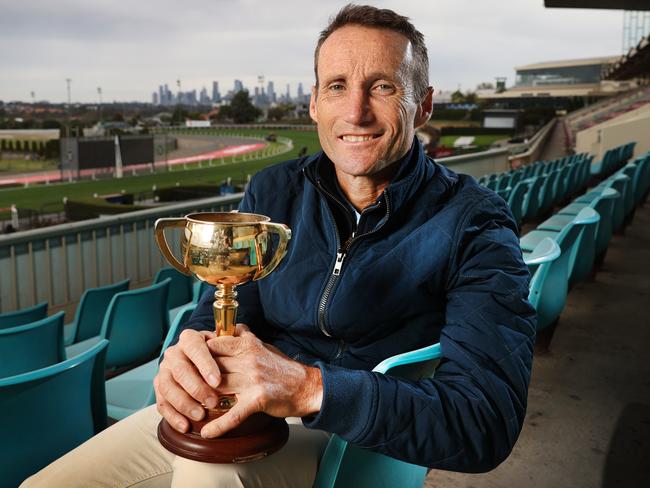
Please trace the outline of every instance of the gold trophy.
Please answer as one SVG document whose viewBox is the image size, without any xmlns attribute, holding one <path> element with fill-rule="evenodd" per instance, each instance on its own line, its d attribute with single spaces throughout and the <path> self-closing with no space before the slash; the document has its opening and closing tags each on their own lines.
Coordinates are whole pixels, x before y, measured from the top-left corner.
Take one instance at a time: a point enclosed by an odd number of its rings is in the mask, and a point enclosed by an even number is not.
<svg viewBox="0 0 650 488">
<path fill-rule="evenodd" d="M 217 336 L 233 335 L 236 322 L 237 306 L 235 286 L 249 281 L 261 279 L 273 271 L 284 256 L 291 231 L 286 225 L 271 222 L 269 217 L 257 214 L 208 212 L 190 214 L 183 218 L 160 218 L 155 223 L 155 237 L 160 250 L 169 263 L 183 274 L 190 275 L 217 287 L 213 307 Z M 201 462 L 224 463 L 245 462 L 260 459 L 280 449 L 288 438 L 288 427 L 285 420 L 272 417 L 262 413 L 254 414 L 238 427 L 215 439 L 205 439 L 200 436 L 200 429 L 206 424 L 227 412 L 237 402 L 236 395 L 221 395 L 214 409 L 205 408 L 207 413 L 201 421 L 190 420 L 190 431 L 184 435 L 175 430 L 163 418 L 158 427 L 158 438 L 162 445 L 174 454 Z M 182 263 L 175 258 L 165 238 L 164 230 L 169 227 L 185 228 L 181 240 Z M 274 253 L 272 234 L 277 234 L 279 240 Z"/>
</svg>

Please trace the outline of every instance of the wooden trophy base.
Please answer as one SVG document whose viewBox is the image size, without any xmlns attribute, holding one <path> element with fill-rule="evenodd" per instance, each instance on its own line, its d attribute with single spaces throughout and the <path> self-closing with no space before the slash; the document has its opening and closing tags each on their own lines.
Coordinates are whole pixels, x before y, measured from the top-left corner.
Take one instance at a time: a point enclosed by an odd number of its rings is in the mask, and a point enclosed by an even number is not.
<svg viewBox="0 0 650 488">
<path fill-rule="evenodd" d="M 157 432 L 160 443 L 169 451 L 179 456 L 200 462 L 213 463 L 241 463 L 261 459 L 277 451 L 286 443 L 289 433 L 288 425 L 284 419 L 275 418 L 262 413 L 254 414 L 238 427 L 217 438 L 211 439 L 205 439 L 200 436 L 202 426 L 220 416 L 208 410 L 206 417 L 203 421 L 191 421 L 191 432 L 184 434 L 179 432 L 172 428 L 164 418 L 159 424 Z"/>
</svg>

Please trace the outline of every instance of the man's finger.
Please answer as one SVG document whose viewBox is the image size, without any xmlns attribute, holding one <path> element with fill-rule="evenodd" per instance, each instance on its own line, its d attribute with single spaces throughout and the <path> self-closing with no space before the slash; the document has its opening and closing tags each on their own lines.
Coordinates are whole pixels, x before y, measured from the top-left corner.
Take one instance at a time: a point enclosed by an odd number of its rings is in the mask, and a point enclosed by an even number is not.
<svg viewBox="0 0 650 488">
<path fill-rule="evenodd" d="M 205 343 L 210 353 L 215 356 L 235 356 L 241 353 L 243 345 L 241 337 L 229 336 L 223 336 L 209 340 Z"/>
<path fill-rule="evenodd" d="M 230 410 L 220 417 L 203 426 L 201 430 L 201 436 L 204 438 L 213 438 L 218 437 L 240 425 L 243 421 L 256 411 L 252 404 L 247 404 L 239 398 L 238 401 Z"/>
<path fill-rule="evenodd" d="M 199 375 L 194 365 L 187 360 L 177 360 L 171 368 L 172 376 L 175 382 L 193 398 L 202 403 L 209 408 L 214 408 L 218 402 L 213 388 L 206 384 L 203 377 Z"/>
<path fill-rule="evenodd" d="M 244 333 L 251 333 L 250 329 L 246 324 L 242 323 L 237 323 L 236 326 L 234 336 L 239 336 Z"/>
<path fill-rule="evenodd" d="M 183 352 L 196 367 L 203 378 L 210 386 L 214 387 L 218 386 L 220 379 L 220 372 L 209 350 L 206 346 L 206 339 L 210 336 L 207 334 L 203 334 L 190 330 L 186 330 L 181 333 L 179 340 L 179 345 Z"/>
<path fill-rule="evenodd" d="M 175 409 L 176 411 L 185 416 L 198 420 L 202 419 L 205 413 L 204 408 L 181 387 L 175 381 L 172 375 L 167 369 L 161 368 L 159 375 L 158 389 L 159 397 L 161 397 Z"/>
<path fill-rule="evenodd" d="M 159 377 L 157 376 L 154 380 L 154 388 L 156 396 L 156 405 L 158 411 L 174 429 L 184 434 L 189 428 L 189 423 L 187 419 L 173 408 L 164 398 L 160 393 L 158 383 Z"/>
</svg>

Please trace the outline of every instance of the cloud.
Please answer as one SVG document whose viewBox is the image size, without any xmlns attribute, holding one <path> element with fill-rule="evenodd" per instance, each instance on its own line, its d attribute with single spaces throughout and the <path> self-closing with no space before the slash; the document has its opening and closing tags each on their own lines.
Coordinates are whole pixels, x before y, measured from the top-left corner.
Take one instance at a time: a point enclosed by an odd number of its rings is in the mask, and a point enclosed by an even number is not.
<svg viewBox="0 0 650 488">
<path fill-rule="evenodd" d="M 23 0 L 2 6 L 0 21 L 0 100 L 30 100 L 29 92 L 35 90 L 37 98 L 60 102 L 66 99 L 65 78 L 72 78 L 72 100 L 87 102 L 97 101 L 97 86 L 102 86 L 105 100 L 147 100 L 160 83 L 175 86 L 175 79 L 181 79 L 183 89 L 199 89 L 217 79 L 223 91 L 231 88 L 236 77 L 252 87 L 260 74 L 276 82 L 276 91 L 285 91 L 285 83 L 291 83 L 293 94 L 299 81 L 307 86 L 313 82 L 312 57 L 316 38 L 329 19 L 346 1 L 330 1 L 194 0 L 183 3 L 170 0 L 127 2 L 96 0 L 87 2 L 71 1 Z M 544 9 L 542 0 L 486 0 L 482 2 L 467 0 L 388 0 L 373 2 L 376 6 L 390 8 L 408 16 L 425 35 L 430 54 L 432 84 L 443 89 L 473 89 L 477 83 L 502 75 L 514 80 L 514 66 L 549 60 L 621 54 L 622 11 Z"/>
</svg>

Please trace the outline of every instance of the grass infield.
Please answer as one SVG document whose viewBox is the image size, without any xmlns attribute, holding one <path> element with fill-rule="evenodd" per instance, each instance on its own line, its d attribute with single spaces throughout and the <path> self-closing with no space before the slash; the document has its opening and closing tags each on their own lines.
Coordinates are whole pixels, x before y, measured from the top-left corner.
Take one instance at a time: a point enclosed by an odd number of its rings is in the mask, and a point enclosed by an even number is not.
<svg viewBox="0 0 650 488">
<path fill-rule="evenodd" d="M 229 177 L 236 182 L 245 180 L 248 174 L 253 174 L 267 166 L 291 159 L 296 157 L 301 148 L 306 147 L 309 155 L 321 149 L 316 131 L 236 129 L 231 131 L 216 128 L 213 133 L 222 135 L 263 136 L 273 133 L 281 137 L 287 137 L 293 141 L 293 149 L 289 152 L 276 156 L 250 161 L 241 161 L 242 156 L 237 157 L 233 164 L 232 158 L 226 158 L 222 166 L 218 160 L 213 161 L 214 166 L 207 167 L 205 162 L 201 166 L 197 163 L 187 165 L 187 169 L 176 168 L 172 171 L 146 175 L 93 181 L 83 181 L 70 183 L 42 184 L 27 187 L 0 189 L 0 220 L 9 218 L 8 208 L 13 204 L 20 208 L 27 208 L 46 213 L 62 211 L 63 207 L 62 198 L 67 197 L 72 199 L 85 198 L 92 198 L 95 193 L 100 195 L 121 192 L 134 193 L 151 192 L 153 185 L 158 188 L 171 187 L 177 184 L 183 185 L 219 183 Z M 201 134 L 206 135 L 205 130 Z"/>
</svg>

